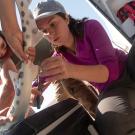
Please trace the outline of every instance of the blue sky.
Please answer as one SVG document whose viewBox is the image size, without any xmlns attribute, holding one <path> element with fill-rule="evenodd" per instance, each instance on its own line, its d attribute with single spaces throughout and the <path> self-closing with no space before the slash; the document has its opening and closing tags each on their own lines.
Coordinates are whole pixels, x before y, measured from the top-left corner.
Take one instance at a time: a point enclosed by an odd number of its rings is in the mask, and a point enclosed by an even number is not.
<svg viewBox="0 0 135 135">
<path fill-rule="evenodd" d="M 93 15 L 95 14 L 91 13 L 91 8 L 90 10 L 89 6 L 85 0 L 58 0 L 59 2 L 63 4 L 67 12 L 71 14 L 73 17 L 78 17 L 76 18 L 80 17 L 79 18 L 91 16 L 95 16 Z M 37 4 L 37 2 L 42 1 L 46 1 L 44 0 L 33 0 L 31 5 L 30 8 L 31 9 L 33 10 Z"/>
<path fill-rule="evenodd" d="M 112 41 L 113 41 L 118 44 L 122 47 L 127 48 L 124 46 L 130 46 L 129 42 L 125 39 L 124 39 L 122 35 L 120 35 L 118 31 L 115 29 L 114 28 L 102 15 L 98 12 L 97 11 L 94 6 L 87 1 L 89 0 L 56 0 L 58 1 L 63 5 L 64 5 L 65 8 L 67 12 L 75 18 L 79 18 L 88 17 L 90 19 L 97 19 L 103 26 L 106 30 Z M 38 2 L 43 1 L 47 1 L 45 0 L 33 0 L 30 6 L 30 9 L 33 11 L 35 8 Z"/>
<path fill-rule="evenodd" d="M 120 47 L 127 45 L 129 46 L 129 44 L 119 33 L 116 29 L 114 29 L 112 25 L 102 16 L 97 11 L 88 1 L 89 0 L 56 0 L 58 1 L 62 4 L 63 4 L 67 12 L 71 15 L 76 18 L 80 18 L 87 17 L 90 19 L 96 19 L 103 25 L 111 39 L 112 40 L 118 44 L 122 46 Z M 32 0 L 32 2 L 30 6 L 30 9 L 33 11 L 35 8 L 38 2 L 42 1 L 46 1 L 44 0 Z"/>
</svg>

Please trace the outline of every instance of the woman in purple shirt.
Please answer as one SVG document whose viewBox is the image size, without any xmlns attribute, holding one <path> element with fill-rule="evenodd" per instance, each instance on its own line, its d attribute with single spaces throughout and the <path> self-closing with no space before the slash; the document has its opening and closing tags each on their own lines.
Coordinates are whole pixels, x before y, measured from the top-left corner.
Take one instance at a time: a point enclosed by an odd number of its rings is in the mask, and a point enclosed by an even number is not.
<svg viewBox="0 0 135 135">
<path fill-rule="evenodd" d="M 127 59 L 127 55 L 123 52 L 117 49 L 113 48 L 112 44 L 108 36 L 103 28 L 100 23 L 95 20 L 86 20 L 88 19 L 77 20 L 68 15 L 62 5 L 56 1 L 51 0 L 51 1 L 42 2 L 38 4 L 36 11 L 37 11 L 36 20 L 39 29 L 44 32 L 46 39 L 56 47 L 57 49 L 58 56 L 49 58 L 44 60 L 41 65 L 43 71 L 42 75 L 48 76 L 45 81 L 51 82 L 52 81 L 70 78 L 89 81 L 91 83 L 98 89 L 100 93 L 99 98 L 99 102 L 97 108 L 96 120 L 95 120 L 101 135 L 124 135 L 131 131 L 135 133 L 135 111 L 134 113 L 135 104 L 132 94 L 135 94 L 135 90 L 132 90 L 135 88 L 133 79 L 129 75 L 127 71 L 130 66 L 127 69 L 126 65 Z"/>
</svg>

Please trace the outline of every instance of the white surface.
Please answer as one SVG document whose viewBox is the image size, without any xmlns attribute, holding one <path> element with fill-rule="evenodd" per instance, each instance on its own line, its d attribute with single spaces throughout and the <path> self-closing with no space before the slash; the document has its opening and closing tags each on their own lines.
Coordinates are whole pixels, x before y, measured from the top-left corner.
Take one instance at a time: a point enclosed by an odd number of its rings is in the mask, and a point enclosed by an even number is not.
<svg viewBox="0 0 135 135">
<path fill-rule="evenodd" d="M 129 37 L 132 37 L 135 33 L 135 28 L 134 21 L 129 18 L 123 23 L 122 24 L 121 26 L 123 30 Z"/>
<path fill-rule="evenodd" d="M 57 101 L 55 97 L 56 97 L 55 94 L 55 89 L 54 85 L 50 84 L 46 90 L 45 90 L 43 94 L 44 100 L 42 104 L 40 109 L 38 109 L 35 107 L 33 107 L 34 111 L 37 112 L 38 112 L 44 109 L 44 108 L 48 108 L 47 107 L 52 105 L 56 103 L 57 103 Z"/>
</svg>

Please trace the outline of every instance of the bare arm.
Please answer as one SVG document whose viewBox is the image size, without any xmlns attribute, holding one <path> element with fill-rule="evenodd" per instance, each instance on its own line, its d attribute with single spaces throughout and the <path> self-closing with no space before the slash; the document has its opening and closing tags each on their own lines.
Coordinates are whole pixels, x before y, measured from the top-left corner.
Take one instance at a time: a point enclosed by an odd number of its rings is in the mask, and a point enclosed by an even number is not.
<svg viewBox="0 0 135 135">
<path fill-rule="evenodd" d="M 81 65 L 73 65 L 71 69 L 70 67 L 71 71 L 71 78 L 75 78 L 81 80 L 86 80 L 90 82 L 103 83 L 107 81 L 109 76 L 109 72 L 107 67 L 104 65 L 91 65 L 87 66 Z"/>
<path fill-rule="evenodd" d="M 49 76 L 46 79 L 46 81 L 51 81 L 64 79 L 71 78 L 82 80 L 85 80 L 90 82 L 103 83 L 107 81 L 109 77 L 109 70 L 107 66 L 105 65 L 78 65 L 70 63 L 63 57 L 62 56 L 59 56 L 55 57 L 51 57 L 47 59 L 46 59 L 42 62 L 41 67 L 43 72 L 41 74 L 44 76 Z"/>
<path fill-rule="evenodd" d="M 0 111 L 1 111 L 6 108 L 9 107 L 10 107 L 14 97 L 14 91 L 11 81 L 8 80 L 4 86 L 3 88 L 3 92 L 0 98 Z"/>
<path fill-rule="evenodd" d="M 3 31 L 7 41 L 9 44 L 11 48 L 16 55 L 20 57 L 24 60 L 28 59 L 27 58 L 23 51 L 22 46 L 22 34 L 19 27 L 17 20 L 15 8 L 15 0 L 0 0 L 0 17 L 2 28 Z"/>
<path fill-rule="evenodd" d="M 17 70 L 14 64 L 10 58 L 9 58 L 5 60 L 3 66 L 2 65 L 3 71 L 3 75 L 1 76 L 2 80 L 5 80 L 3 88 L 1 97 L 0 98 L 0 110 L 2 110 L 6 108 L 6 107 L 10 107 L 11 104 L 13 100 L 14 94 L 14 90 L 13 85 L 10 78 L 9 73 L 8 71 L 11 70 L 17 72 Z"/>
</svg>

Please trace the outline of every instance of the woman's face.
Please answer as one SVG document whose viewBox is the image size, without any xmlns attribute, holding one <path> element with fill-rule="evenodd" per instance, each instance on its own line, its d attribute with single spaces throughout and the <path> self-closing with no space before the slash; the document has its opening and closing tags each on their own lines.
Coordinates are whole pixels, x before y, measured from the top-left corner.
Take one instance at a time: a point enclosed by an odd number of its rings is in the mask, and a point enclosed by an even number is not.
<svg viewBox="0 0 135 135">
<path fill-rule="evenodd" d="M 65 19 L 61 17 L 58 15 L 54 15 L 49 17 L 48 17 L 37 21 L 37 25 L 39 29 L 43 32 L 47 40 L 53 44 L 57 46 L 61 46 L 68 42 L 68 38 L 70 33 L 70 31 L 68 27 L 69 20 L 68 19 L 68 18 Z"/>
<path fill-rule="evenodd" d="M 7 46 L 5 42 L 1 36 L 0 38 L 0 57 L 2 57 L 6 54 L 7 48 Z"/>
</svg>

